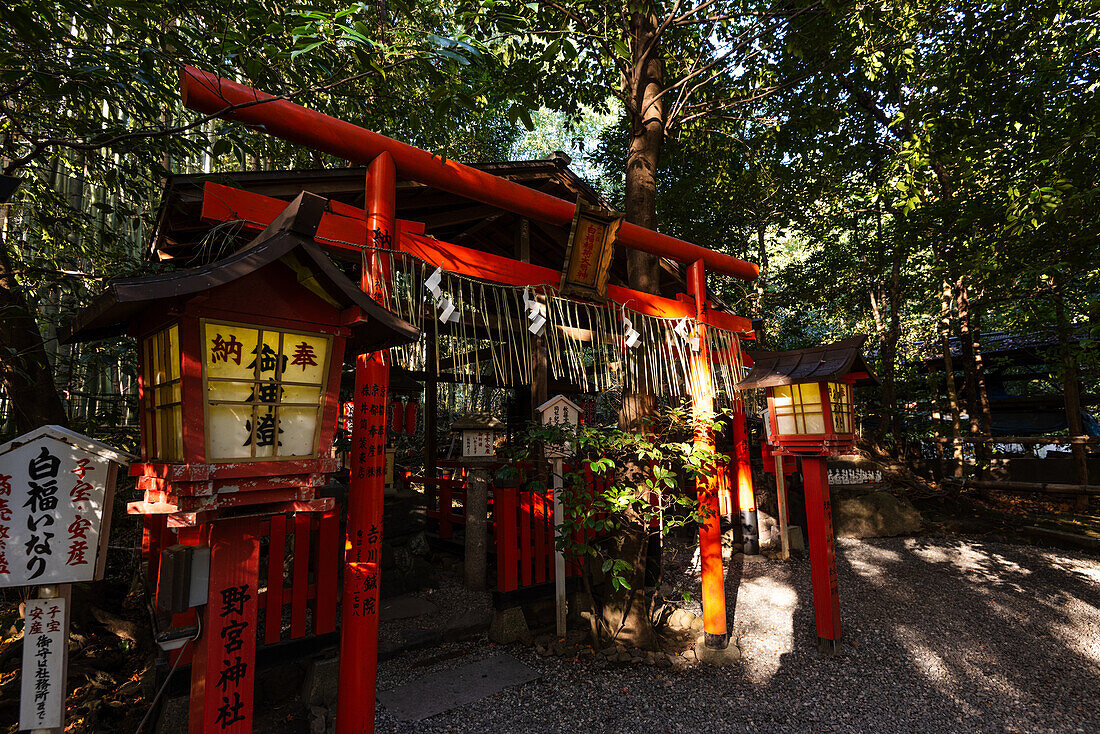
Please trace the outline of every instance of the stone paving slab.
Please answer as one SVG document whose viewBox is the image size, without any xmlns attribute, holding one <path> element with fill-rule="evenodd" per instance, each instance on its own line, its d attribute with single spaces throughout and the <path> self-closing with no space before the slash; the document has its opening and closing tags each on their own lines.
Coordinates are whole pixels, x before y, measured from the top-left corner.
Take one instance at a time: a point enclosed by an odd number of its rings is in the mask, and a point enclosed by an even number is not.
<svg viewBox="0 0 1100 734">
<path fill-rule="evenodd" d="M 390 690 L 377 692 L 377 700 L 397 719 L 405 721 L 418 721 L 489 697 L 507 688 L 531 681 L 541 677 L 539 673 L 509 654 L 496 654 L 479 661 L 425 676 L 414 681 Z"/>
</svg>

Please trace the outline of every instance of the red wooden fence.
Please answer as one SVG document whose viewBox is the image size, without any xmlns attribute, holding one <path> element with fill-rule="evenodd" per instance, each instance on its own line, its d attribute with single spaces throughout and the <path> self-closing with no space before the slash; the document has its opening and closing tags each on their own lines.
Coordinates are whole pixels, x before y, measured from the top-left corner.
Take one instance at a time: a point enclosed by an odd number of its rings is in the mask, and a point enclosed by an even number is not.
<svg viewBox="0 0 1100 734">
<path fill-rule="evenodd" d="M 265 612 L 259 644 L 270 645 L 281 641 L 334 632 L 336 628 L 337 594 L 341 555 L 339 517 L 336 510 L 325 512 L 304 512 L 253 518 L 256 533 L 261 537 L 260 556 L 255 578 L 249 586 L 258 590 L 259 608 Z M 160 551 L 172 544 L 203 545 L 208 526 L 167 528 L 166 516 L 147 515 L 143 546 L 149 565 L 149 578 L 152 590 L 157 588 Z M 193 612 L 174 616 L 173 625 L 183 626 L 194 623 Z M 284 614 L 289 605 L 289 627 L 284 629 Z"/>
</svg>

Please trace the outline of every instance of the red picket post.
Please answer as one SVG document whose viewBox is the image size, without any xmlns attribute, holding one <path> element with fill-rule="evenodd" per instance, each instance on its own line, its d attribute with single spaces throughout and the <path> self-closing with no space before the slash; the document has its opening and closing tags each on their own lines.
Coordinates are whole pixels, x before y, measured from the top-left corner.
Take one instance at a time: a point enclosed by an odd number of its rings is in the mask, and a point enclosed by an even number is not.
<svg viewBox="0 0 1100 734">
<path fill-rule="evenodd" d="M 827 471 L 827 459 L 822 457 L 802 457 L 809 549 L 810 553 L 813 597 L 817 635 L 819 640 L 819 647 L 835 649 L 835 644 L 841 637 L 841 630 L 838 585 L 835 558 L 835 547 L 831 513 L 831 505 Z"/>
</svg>

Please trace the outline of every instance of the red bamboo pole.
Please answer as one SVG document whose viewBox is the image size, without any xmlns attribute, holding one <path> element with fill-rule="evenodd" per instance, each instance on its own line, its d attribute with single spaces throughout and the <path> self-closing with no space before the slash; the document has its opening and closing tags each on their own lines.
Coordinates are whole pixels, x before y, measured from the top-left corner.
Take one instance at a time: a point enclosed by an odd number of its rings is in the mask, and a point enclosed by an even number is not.
<svg viewBox="0 0 1100 734">
<path fill-rule="evenodd" d="M 699 523 L 699 533 L 705 646 L 715 649 L 726 649 L 728 643 L 718 491 L 718 476 L 715 470 L 708 475 L 701 475 L 696 478 L 697 497 L 708 516 Z M 692 354 L 690 388 L 696 445 L 715 453 L 715 444 L 712 425 L 714 410 L 713 385 L 704 324 L 706 292 L 704 263 L 700 260 L 691 264 L 688 269 L 688 289 L 695 300 L 698 325 L 696 335 L 700 341 L 700 350 Z"/>
<path fill-rule="evenodd" d="M 274 136 L 351 161 L 370 162 L 385 151 L 391 155 L 398 171 L 407 178 L 533 219 L 560 226 L 569 226 L 573 220 L 575 207 L 573 203 L 433 154 L 354 125 L 192 67 L 181 68 L 181 91 L 184 105 L 199 112 L 213 114 L 259 128 Z M 754 281 L 760 271 L 756 265 L 623 221 L 616 240 L 625 246 L 686 263 L 702 260 L 712 271 Z"/>
<path fill-rule="evenodd" d="M 351 474 L 348 501 L 341 622 L 340 658 L 338 687 L 337 734 L 367 734 L 374 731 L 376 694 L 380 568 L 383 510 L 387 401 L 389 369 L 383 352 L 357 356 L 353 418 Z M 384 152 L 368 165 L 366 196 L 368 237 L 378 241 L 375 232 L 391 236 L 394 230 L 395 170 L 391 157 Z M 363 270 L 361 288 L 371 294 L 383 275 L 379 262 L 371 258 Z"/>
</svg>

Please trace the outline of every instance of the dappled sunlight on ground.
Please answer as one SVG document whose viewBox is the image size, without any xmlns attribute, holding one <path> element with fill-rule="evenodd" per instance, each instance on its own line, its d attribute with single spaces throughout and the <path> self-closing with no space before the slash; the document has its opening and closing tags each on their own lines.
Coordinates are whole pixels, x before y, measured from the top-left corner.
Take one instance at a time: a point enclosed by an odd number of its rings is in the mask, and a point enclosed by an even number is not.
<svg viewBox="0 0 1100 734">
<path fill-rule="evenodd" d="M 778 671 L 782 655 L 791 651 L 794 644 L 793 622 L 795 610 L 798 604 L 798 595 L 790 584 L 770 576 L 759 576 L 743 580 L 738 591 L 738 609 L 733 613 L 737 639 L 743 653 L 743 658 L 753 682 L 762 683 L 768 680 Z"/>
</svg>

